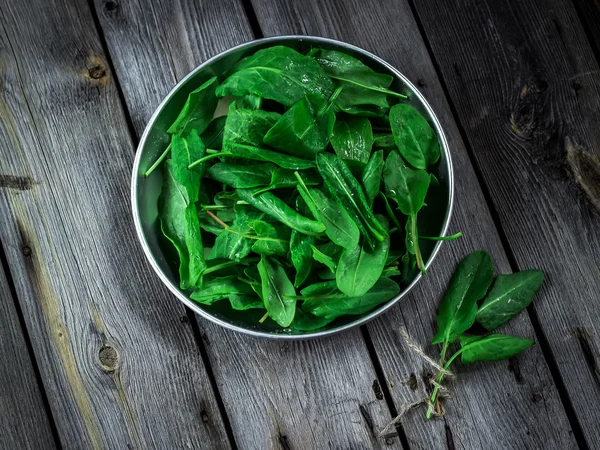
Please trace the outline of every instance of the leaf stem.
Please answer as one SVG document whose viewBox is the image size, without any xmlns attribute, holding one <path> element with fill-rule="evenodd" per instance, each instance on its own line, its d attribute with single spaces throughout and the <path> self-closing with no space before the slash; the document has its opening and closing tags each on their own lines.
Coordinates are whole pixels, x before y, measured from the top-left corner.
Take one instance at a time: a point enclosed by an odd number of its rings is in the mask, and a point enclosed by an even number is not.
<svg viewBox="0 0 600 450">
<path fill-rule="evenodd" d="M 400 224 L 393 211 L 386 196 L 383 192 L 379 191 L 379 195 L 383 202 L 387 213 L 390 218 L 395 226 L 396 230 L 401 228 Z M 390 234 L 394 231 L 390 230 L 389 232 Z"/>
<path fill-rule="evenodd" d="M 330 75 L 331 78 L 337 80 L 346 82 L 362 87 L 366 89 L 375 91 L 383 93 L 390 95 L 395 96 L 402 99 L 407 99 L 408 97 L 406 95 L 399 93 L 383 88 L 370 86 L 362 84 L 353 80 L 347 79 L 343 77 L 333 76 Z"/>
<path fill-rule="evenodd" d="M 166 157 L 170 151 L 171 149 L 171 143 L 169 143 L 169 144 L 165 150 L 159 157 L 155 162 L 144 174 L 145 177 L 148 177 L 161 163 Z"/>
<path fill-rule="evenodd" d="M 420 270 L 423 276 L 424 276 L 426 272 L 423 263 L 419 245 L 418 240 L 419 239 L 417 227 L 417 214 L 412 214 L 410 218 L 411 222 L 411 233 L 412 237 L 413 247 L 415 251 L 415 255 L 418 269 Z"/>
<path fill-rule="evenodd" d="M 216 153 L 209 154 L 191 163 L 188 167 L 188 169 L 191 169 L 204 162 L 211 159 L 218 158 L 224 156 L 231 156 L 234 154 L 230 152 L 225 152 L 221 151 Z"/>
<path fill-rule="evenodd" d="M 236 230 L 232 228 L 220 219 L 213 213 L 209 210 L 206 210 L 206 213 L 210 216 L 225 229 L 225 231 L 236 234 L 243 237 L 250 239 L 267 241 L 288 244 L 289 240 L 266 237 L 263 237 L 246 233 L 241 232 Z"/>
<path fill-rule="evenodd" d="M 218 210 L 216 211 L 223 210 L 227 209 L 229 208 L 225 205 L 201 205 L 201 209 L 205 211 L 212 210 Z"/>
<path fill-rule="evenodd" d="M 458 232 L 450 236 L 437 237 L 433 236 L 419 236 L 419 239 L 425 240 L 436 241 L 447 241 L 454 240 L 462 236 L 462 232 Z"/>
<path fill-rule="evenodd" d="M 227 261 L 223 263 L 217 264 L 204 270 L 203 275 L 205 275 L 219 270 L 228 267 L 239 264 L 244 264 L 252 262 L 255 262 L 260 260 L 260 258 L 250 257 L 251 258 L 246 258 L 242 259 L 239 261 Z"/>
<path fill-rule="evenodd" d="M 430 403 L 426 414 L 426 418 L 430 420 L 433 410 L 432 408 L 437 400 L 437 396 L 439 391 L 439 386 L 442 382 L 444 377 L 444 373 L 440 373 L 438 377 L 437 382 L 438 386 L 435 386 L 430 399 Z M 449 360 L 443 365 L 444 370 L 448 370 L 453 361 L 469 346 L 466 346 L 461 348 L 451 356 Z M 448 346 L 448 344 L 445 340 L 444 345 L 442 352 L 442 361 L 444 357 Z"/>
<path fill-rule="evenodd" d="M 266 312 L 264 316 L 259 320 L 259 324 L 260 323 L 262 324 L 269 316 L 269 312 Z"/>
<path fill-rule="evenodd" d="M 331 108 L 343 89 L 343 86 L 339 86 L 332 94 L 329 99 L 326 105 L 324 105 L 322 109 L 318 112 L 317 116 L 321 116 L 323 114 Z"/>
</svg>

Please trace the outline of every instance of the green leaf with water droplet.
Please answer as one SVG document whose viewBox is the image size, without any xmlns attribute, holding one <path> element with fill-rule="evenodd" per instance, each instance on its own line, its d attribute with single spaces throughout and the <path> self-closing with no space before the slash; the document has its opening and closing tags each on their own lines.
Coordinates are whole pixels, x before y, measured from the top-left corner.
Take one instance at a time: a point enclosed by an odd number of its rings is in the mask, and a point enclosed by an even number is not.
<svg viewBox="0 0 600 450">
<path fill-rule="evenodd" d="M 497 328 L 510 320 L 530 304 L 535 294 L 540 287 L 544 279 L 544 275 L 543 271 L 537 270 L 526 270 L 521 272 L 505 275 L 498 275 L 490 291 L 479 308 L 476 319 L 480 324 L 490 331 Z"/>
<path fill-rule="evenodd" d="M 438 309 L 437 321 L 438 331 L 433 339 L 432 344 L 443 343 L 450 344 L 473 325 L 477 312 L 477 301 L 484 297 L 492 280 L 493 274 L 493 264 L 489 255 L 483 251 L 475 251 L 462 260 L 454 274 L 444 297 Z"/>
</svg>

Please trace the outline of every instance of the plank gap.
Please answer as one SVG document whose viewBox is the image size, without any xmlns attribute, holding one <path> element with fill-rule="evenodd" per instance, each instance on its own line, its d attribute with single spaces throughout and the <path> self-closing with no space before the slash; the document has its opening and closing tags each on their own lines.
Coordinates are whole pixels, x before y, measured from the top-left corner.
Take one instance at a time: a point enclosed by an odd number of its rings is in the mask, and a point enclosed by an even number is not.
<svg viewBox="0 0 600 450">
<path fill-rule="evenodd" d="M 32 366 L 37 385 L 44 407 L 55 445 L 59 450 L 63 448 L 55 421 L 46 392 L 45 387 L 42 381 L 41 373 L 34 352 L 30 337 L 18 299 L 15 285 L 1 239 L 0 240 L 0 270 L 4 271 L 5 276 L 9 290 L 9 294 L 13 301 L 26 346 Z"/>
<path fill-rule="evenodd" d="M 362 325 L 360 328 L 362 336 L 375 371 L 380 388 L 385 400 L 391 416 L 392 420 L 399 414 L 392 398 L 390 390 L 385 375 L 366 325 Z M 407 436 L 401 422 L 398 422 L 395 427 L 403 449 L 408 450 L 410 447 Z"/>
<path fill-rule="evenodd" d="M 209 381 L 214 393 L 218 408 L 221 415 L 225 430 L 232 450 L 236 450 L 239 449 L 235 440 L 232 426 L 228 416 L 226 410 L 222 397 L 217 384 L 216 378 L 212 369 L 210 361 L 195 314 L 192 310 L 186 307 L 186 311 L 187 319 L 193 331 L 193 335 L 200 352 L 201 357 L 206 369 Z"/>
<path fill-rule="evenodd" d="M 448 102 L 452 118 L 456 124 L 484 197 L 499 236 L 502 247 L 506 255 L 512 271 L 519 271 L 520 269 L 501 223 L 499 214 L 492 199 L 489 189 L 477 160 L 474 155 L 473 150 L 455 105 L 450 94 L 439 64 L 436 58 L 413 0 L 407 0 L 424 43 L 431 60 L 444 94 Z M 539 319 L 532 303 L 526 308 L 540 348 L 555 384 L 574 436 L 580 449 L 590 449 L 587 442 L 564 383 L 551 348 L 540 324 Z"/>
<path fill-rule="evenodd" d="M 572 0 L 573 5 L 583 29 L 586 37 L 589 43 L 596 60 L 600 63 L 600 49 L 598 46 L 598 44 L 594 38 L 594 34 L 590 28 L 588 22 L 585 18 L 584 12 L 579 4 L 577 0 Z"/>
<path fill-rule="evenodd" d="M 240 0 L 242 6 L 246 14 L 251 30 L 253 34 L 256 39 L 260 39 L 264 38 L 264 34 L 261 28 L 256 14 L 250 0 Z"/>
</svg>

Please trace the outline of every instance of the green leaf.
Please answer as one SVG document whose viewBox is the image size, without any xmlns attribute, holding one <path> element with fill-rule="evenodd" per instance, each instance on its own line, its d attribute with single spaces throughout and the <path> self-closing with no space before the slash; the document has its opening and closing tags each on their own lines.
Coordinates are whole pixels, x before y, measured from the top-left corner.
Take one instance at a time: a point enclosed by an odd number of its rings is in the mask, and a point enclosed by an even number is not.
<svg viewBox="0 0 600 450">
<path fill-rule="evenodd" d="M 316 247 L 312 244 L 312 255 L 315 261 L 319 262 L 323 264 L 330 269 L 332 273 L 336 273 L 337 264 L 336 260 L 328 255 L 322 252 Z"/>
<path fill-rule="evenodd" d="M 369 116 L 379 116 L 385 114 L 389 106 L 387 99 L 388 95 L 404 98 L 407 97 L 388 89 L 394 78 L 390 75 L 377 73 L 356 58 L 340 52 L 329 50 L 320 50 L 316 58 L 328 75 L 339 82 L 343 89 L 337 101 L 338 106 L 345 112 L 349 114 Z"/>
<path fill-rule="evenodd" d="M 492 334 L 487 336 L 461 336 L 460 340 L 461 348 L 461 362 L 464 364 L 472 363 L 478 361 L 491 361 L 506 360 L 516 356 L 528 348 L 536 342 L 526 339 L 500 334 Z"/>
<path fill-rule="evenodd" d="M 289 246 L 291 230 L 278 223 L 272 224 L 259 220 L 255 220 L 252 225 L 258 238 L 252 247 L 252 251 L 258 254 L 265 255 L 275 255 L 286 256 Z"/>
<path fill-rule="evenodd" d="M 397 94 L 387 89 L 393 81 L 393 77 L 390 75 L 378 73 L 373 70 L 364 64 L 358 59 L 344 53 L 332 50 L 325 50 L 321 49 L 315 58 L 329 76 L 335 79 L 351 83 L 363 88 L 381 91 L 385 93 Z"/>
<path fill-rule="evenodd" d="M 367 202 L 371 208 L 375 199 L 379 193 L 384 165 L 383 152 L 384 151 L 380 150 L 373 153 L 367 163 L 362 173 L 362 184 Z"/>
<path fill-rule="evenodd" d="M 204 282 L 202 288 L 193 292 L 189 297 L 196 302 L 209 305 L 217 301 L 229 298 L 234 295 L 241 296 L 254 295 L 252 288 L 247 284 L 239 282 L 236 276 L 228 276 L 226 277 L 217 277 Z"/>
<path fill-rule="evenodd" d="M 386 94 L 365 89 L 358 86 L 343 82 L 339 83 L 343 90 L 336 101 L 336 105 L 340 110 L 349 115 L 369 117 L 381 117 L 385 115 L 389 109 L 389 105 Z"/>
<path fill-rule="evenodd" d="M 480 324 L 490 331 L 495 329 L 512 319 L 530 304 L 535 294 L 540 287 L 544 279 L 544 275 L 543 271 L 537 270 L 526 270 L 521 272 L 505 275 L 498 275 L 490 291 L 479 308 L 476 319 Z"/>
<path fill-rule="evenodd" d="M 308 235 L 318 235 L 325 231 L 325 226 L 320 222 L 309 219 L 301 215 L 289 206 L 282 200 L 274 195 L 270 192 L 266 192 L 258 196 L 253 196 L 251 190 L 247 189 L 238 189 L 236 192 L 239 198 L 291 228 Z"/>
<path fill-rule="evenodd" d="M 424 170 L 410 168 L 402 159 L 397 151 L 392 151 L 387 158 L 383 170 L 383 179 L 387 197 L 392 199 L 397 203 L 399 211 L 408 216 L 416 214 L 423 207 L 430 182 L 429 174 Z"/>
<path fill-rule="evenodd" d="M 424 205 L 425 198 L 429 188 L 430 180 L 428 173 L 424 170 L 411 168 L 405 164 L 398 152 L 394 150 L 388 156 L 385 162 L 383 173 L 384 184 L 387 197 L 393 199 L 397 204 L 400 211 L 404 214 L 410 216 L 406 224 L 406 243 L 408 251 L 415 255 L 418 267 L 424 275 L 425 271 L 419 246 L 417 222 L 417 214 Z"/>
<path fill-rule="evenodd" d="M 223 147 L 224 151 L 230 151 L 238 144 L 247 145 L 257 147 L 262 146 L 264 134 L 282 117 L 278 113 L 259 110 L 243 109 L 236 109 L 236 102 L 233 102 L 229 108 L 223 136 Z"/>
<path fill-rule="evenodd" d="M 228 259 L 238 261 L 247 256 L 250 252 L 252 248 L 253 242 L 248 236 L 252 229 L 250 225 L 253 222 L 263 217 L 263 214 L 251 207 L 244 205 L 236 205 L 234 207 L 235 217 L 232 225 L 223 232 L 218 235 L 207 259 L 209 260 L 220 259 Z"/>
<path fill-rule="evenodd" d="M 336 271 L 336 281 L 338 289 L 345 294 L 351 297 L 362 296 L 372 288 L 380 277 L 384 268 L 388 255 L 390 244 L 390 239 L 388 238 L 381 242 L 377 242 L 372 250 L 364 241 L 362 245 L 351 249 L 345 249 L 342 253 Z M 383 217 L 379 215 L 378 219 L 387 225 L 387 220 Z"/>
<path fill-rule="evenodd" d="M 208 173 L 211 178 L 222 183 L 226 184 L 235 188 L 250 188 L 262 186 L 269 184 L 274 170 L 277 169 L 275 165 L 269 163 L 252 165 L 244 164 L 216 163 L 208 169 Z"/>
<path fill-rule="evenodd" d="M 364 165 L 368 162 L 373 142 L 373 137 L 371 124 L 368 119 L 359 117 L 352 117 L 344 120 L 340 120 L 336 121 L 331 138 L 331 143 L 337 155 L 345 161 L 354 161 Z"/>
<path fill-rule="evenodd" d="M 414 167 L 418 169 L 425 169 L 436 162 L 440 156 L 440 151 L 438 139 L 434 131 L 425 118 L 413 107 L 407 104 L 397 104 L 391 108 L 389 116 L 393 135 L 397 148 L 405 159 Z"/>
<path fill-rule="evenodd" d="M 296 309 L 295 288 L 288 278 L 283 268 L 277 264 L 271 262 L 267 256 L 262 255 L 261 260 L 258 264 L 258 268 L 262 284 L 262 297 L 270 318 L 272 319 L 282 327 L 287 328 L 292 322 L 294 318 Z"/>
<path fill-rule="evenodd" d="M 372 247 L 376 241 L 382 241 L 387 238 L 388 234 L 381 224 L 375 217 L 370 208 L 360 185 L 341 158 L 335 155 L 327 153 L 321 153 L 317 155 L 317 168 L 324 180 L 329 192 L 333 195 L 337 202 L 347 210 L 351 217 L 355 222 L 361 232 L 369 242 Z"/>
<path fill-rule="evenodd" d="M 217 82 L 216 77 L 213 77 L 189 94 L 188 98 L 183 108 L 175 121 L 167 131 L 169 134 L 184 134 L 189 132 L 193 129 L 196 129 L 198 133 L 202 133 L 211 121 L 217 104 L 217 99 L 215 93 Z"/>
<path fill-rule="evenodd" d="M 166 160 L 164 170 L 162 191 L 159 200 L 159 216 L 162 232 L 173 245 L 179 255 L 180 261 L 179 273 L 180 277 L 180 287 L 184 290 L 196 285 L 200 280 L 201 275 L 206 266 L 200 228 L 197 211 L 194 203 L 190 201 L 190 186 L 183 185 L 176 180 L 183 176 L 176 177 L 176 170 L 172 160 Z"/>
<path fill-rule="evenodd" d="M 389 133 L 385 133 L 387 134 L 378 134 L 374 135 L 374 141 L 373 143 L 374 147 L 381 148 L 396 148 L 396 144 L 395 143 L 393 134 Z"/>
<path fill-rule="evenodd" d="M 227 116 L 221 116 L 212 120 L 207 127 L 205 131 L 201 134 L 201 138 L 207 148 L 220 150 L 222 147 L 223 138 L 224 134 L 224 129 L 227 118 Z"/>
<path fill-rule="evenodd" d="M 204 146 L 196 131 L 192 129 L 187 139 L 177 135 L 173 135 L 171 144 L 172 152 L 171 157 L 172 173 L 176 181 L 183 189 L 183 194 L 188 204 L 195 203 L 198 199 L 201 178 L 204 172 L 204 164 L 199 165 L 193 170 L 187 169 L 190 163 L 204 156 L 205 150 Z"/>
<path fill-rule="evenodd" d="M 303 98 L 286 111 L 281 117 L 265 135 L 263 140 L 265 144 L 296 156 L 312 158 L 316 154 L 325 150 L 328 144 L 335 122 L 335 113 L 329 108 L 317 113 L 313 112 L 307 98 Z"/>
<path fill-rule="evenodd" d="M 397 276 L 401 276 L 401 272 L 397 266 L 388 266 L 383 269 L 381 276 L 384 277 L 389 278 Z"/>
<path fill-rule="evenodd" d="M 256 95 L 250 94 L 244 96 L 238 101 L 239 107 L 243 109 L 260 110 L 264 99 Z"/>
<path fill-rule="evenodd" d="M 315 162 L 279 153 L 271 150 L 240 144 L 230 145 L 230 151 L 233 156 L 248 159 L 262 161 L 271 162 L 285 169 L 298 170 L 313 168 L 315 167 Z M 228 145 L 228 141 L 224 141 L 224 145 Z"/>
<path fill-rule="evenodd" d="M 290 249 L 291 259 L 296 271 L 294 286 L 298 287 L 302 285 L 310 273 L 312 268 L 313 259 L 312 254 L 312 244 L 315 242 L 313 237 L 302 234 L 295 230 L 292 230 L 290 241 Z"/>
<path fill-rule="evenodd" d="M 297 307 L 295 316 L 294 320 L 290 326 L 291 329 L 298 331 L 314 331 L 323 328 L 335 319 L 313 316 L 315 315 L 308 313 Z"/>
<path fill-rule="evenodd" d="M 290 48 L 282 46 L 274 46 L 259 51 L 237 63 L 231 70 L 231 75 L 223 81 L 215 93 L 220 97 L 229 95 L 240 96 L 251 94 L 276 101 L 286 106 L 290 107 L 306 95 L 312 101 L 325 103 L 333 91 L 333 83 L 316 61 L 309 57 L 305 56 Z"/>
<path fill-rule="evenodd" d="M 454 274 L 444 297 L 440 305 L 436 319 L 439 330 L 433 339 L 432 344 L 443 343 L 450 344 L 473 325 L 477 311 L 477 301 L 484 297 L 493 278 L 493 264 L 489 255 L 483 251 L 475 251 L 462 260 Z"/>
<path fill-rule="evenodd" d="M 266 187 L 254 190 L 253 195 L 255 196 L 272 190 L 286 188 L 292 188 L 297 186 L 298 180 L 295 175 L 295 172 L 291 170 L 280 168 L 276 168 L 272 173 L 270 183 Z M 321 184 L 322 180 L 318 174 L 313 169 L 309 169 L 303 172 L 305 185 L 314 186 Z"/>
<path fill-rule="evenodd" d="M 302 305 L 303 310 L 319 317 L 324 317 L 332 319 L 345 315 L 356 315 L 363 314 L 371 310 L 377 306 L 388 301 L 400 293 L 400 287 L 393 281 L 387 278 L 380 278 L 372 288 L 365 294 L 359 297 L 349 297 L 338 290 L 335 281 L 330 281 L 314 284 L 302 290 L 301 294 L 304 301 Z"/>
<path fill-rule="evenodd" d="M 328 198 L 321 190 L 314 188 L 308 188 L 304 182 L 302 177 L 298 174 L 299 183 L 297 187 L 300 194 L 307 204 L 313 215 L 316 218 L 325 226 L 325 234 L 336 244 L 345 248 L 353 248 L 358 245 L 360 234 L 358 227 L 345 209 Z"/>
<path fill-rule="evenodd" d="M 230 303 L 233 309 L 242 311 L 250 309 L 265 309 L 263 301 L 256 295 L 241 295 L 231 294 L 229 297 Z"/>
</svg>

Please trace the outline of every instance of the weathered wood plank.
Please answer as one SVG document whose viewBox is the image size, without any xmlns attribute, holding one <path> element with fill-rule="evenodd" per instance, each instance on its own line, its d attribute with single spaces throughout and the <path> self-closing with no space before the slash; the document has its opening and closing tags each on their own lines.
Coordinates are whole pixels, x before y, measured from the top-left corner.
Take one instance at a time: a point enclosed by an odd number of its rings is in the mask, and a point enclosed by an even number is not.
<svg viewBox="0 0 600 450">
<path fill-rule="evenodd" d="M 520 268 L 539 267 L 546 271 L 548 279 L 534 308 L 549 343 L 575 412 L 589 446 L 596 449 L 600 446 L 599 411 L 588 399 L 600 396 L 600 329 L 597 318 L 600 314 L 600 129 L 600 67 L 593 53 L 572 3 L 564 0 L 524 1 L 438 2 L 426 0 L 415 4 L 477 163 L 482 173 L 516 263 Z M 444 23 L 444 33 L 440 33 L 439 23 Z"/>
<path fill-rule="evenodd" d="M 402 304 L 368 326 L 376 350 L 388 382 L 394 384 L 391 393 L 398 409 L 425 397 L 424 378 L 434 371 L 403 344 L 398 332 L 401 326 L 432 356 L 439 350 L 428 345 L 434 333 L 433 325 L 436 308 L 458 261 L 469 252 L 478 249 L 485 249 L 491 253 L 500 272 L 509 272 L 510 268 L 472 167 L 424 44 L 407 3 L 395 1 L 366 1 L 343 4 L 339 2 L 330 8 L 325 3 L 308 0 L 294 3 L 253 0 L 259 22 L 266 35 L 300 33 L 329 36 L 350 42 L 372 51 L 392 63 L 418 85 L 434 108 L 446 131 L 452 151 L 456 182 L 456 203 L 451 226 L 466 233 L 464 238 L 445 245 L 426 278 Z M 459 381 L 453 385 L 453 397 L 447 404 L 447 416 L 442 420 L 425 421 L 423 409 L 409 414 L 403 421 L 409 443 L 417 448 L 502 448 L 543 447 L 569 448 L 576 445 L 569 433 L 569 424 L 540 349 L 534 348 L 515 361 L 458 368 Z M 521 336 L 533 337 L 533 331 L 527 315 L 523 315 L 506 327 L 506 332 Z"/>
<path fill-rule="evenodd" d="M 0 234 L 15 281 L 16 289 L 61 440 L 65 448 L 227 448 L 228 442 L 214 395 L 190 326 L 180 321 L 186 310 L 172 302 L 143 259 L 130 219 L 129 184 L 133 150 L 115 85 L 100 44 L 87 1 L 54 1 L 28 2 L 0 2 L 0 48 L 2 93 L 0 97 L 0 175 L 15 182 L 0 191 Z"/>
<path fill-rule="evenodd" d="M 399 445 L 397 438 L 386 443 L 375 439 L 374 434 L 390 420 L 390 414 L 384 400 L 376 396 L 372 388 L 376 375 L 361 335 L 358 330 L 330 339 L 310 342 L 288 343 L 253 339 L 223 329 L 200 318 L 199 323 L 237 445 L 245 449 L 287 448 L 302 449 L 320 448 L 328 442 L 336 448 L 379 448 Z M 155 106 L 180 78 L 209 56 L 253 37 L 240 3 L 232 0 L 196 3 L 184 11 L 180 3 L 169 0 L 154 1 L 150 11 L 145 2 L 129 2 L 112 11 L 107 11 L 102 1 L 97 0 L 96 8 L 137 133 L 141 133 Z M 158 68 L 156 77 L 141 76 L 149 67 Z M 144 30 L 146 37 L 139 39 L 137 30 Z"/>
<path fill-rule="evenodd" d="M 38 449 L 43 448 L 52 449 L 56 447 L 50 424 L 40 391 L 13 299 L 4 272 L 0 266 L 0 343 L 0 362 L 0 410 L 0 448 L 7 449 Z"/>
</svg>

